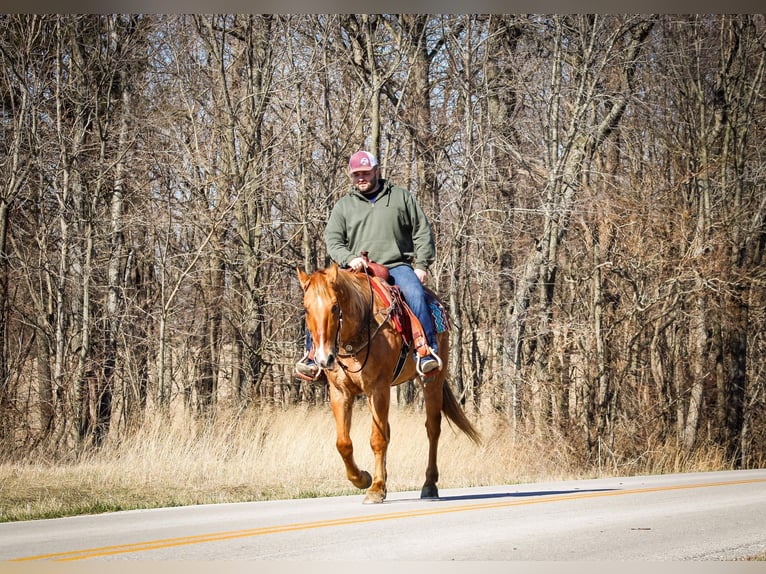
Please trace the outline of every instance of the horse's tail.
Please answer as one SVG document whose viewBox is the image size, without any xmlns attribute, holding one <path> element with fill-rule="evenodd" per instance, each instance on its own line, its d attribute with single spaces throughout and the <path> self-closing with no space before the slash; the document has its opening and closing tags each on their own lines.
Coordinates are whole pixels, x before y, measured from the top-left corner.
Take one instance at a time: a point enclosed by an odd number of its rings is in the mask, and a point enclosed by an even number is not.
<svg viewBox="0 0 766 574">
<path fill-rule="evenodd" d="M 442 386 L 443 392 L 443 404 L 442 409 L 447 419 L 453 423 L 472 440 L 475 444 L 480 445 L 482 440 L 480 434 L 467 417 L 461 406 L 457 400 L 449 385 L 448 381 L 445 380 Z"/>
</svg>

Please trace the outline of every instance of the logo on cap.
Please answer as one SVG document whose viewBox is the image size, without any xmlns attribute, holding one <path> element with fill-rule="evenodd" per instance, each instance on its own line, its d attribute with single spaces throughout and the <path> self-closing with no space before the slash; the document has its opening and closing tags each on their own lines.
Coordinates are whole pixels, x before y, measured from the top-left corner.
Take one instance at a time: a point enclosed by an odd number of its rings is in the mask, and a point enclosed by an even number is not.
<svg viewBox="0 0 766 574">
<path fill-rule="evenodd" d="M 359 151 L 351 156 L 349 163 L 349 172 L 362 171 L 367 171 L 377 166 L 378 164 L 377 160 L 374 155 L 365 151 Z"/>
</svg>

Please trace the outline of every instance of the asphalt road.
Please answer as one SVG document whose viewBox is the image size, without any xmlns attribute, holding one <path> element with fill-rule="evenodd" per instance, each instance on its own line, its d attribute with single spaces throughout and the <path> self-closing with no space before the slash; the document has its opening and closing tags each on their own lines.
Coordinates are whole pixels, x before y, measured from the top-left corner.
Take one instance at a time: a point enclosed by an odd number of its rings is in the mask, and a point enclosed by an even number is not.
<svg viewBox="0 0 766 574">
<path fill-rule="evenodd" d="M 665 475 L 555 482 L 461 489 L 443 489 L 439 500 L 420 501 L 416 492 L 392 493 L 382 505 L 362 505 L 362 496 L 213 505 L 124 512 L 68 518 L 0 524 L 0 560 L 43 566 L 42 561 L 65 561 L 83 565 L 112 560 L 277 561 L 510 561 L 704 561 L 737 560 L 766 551 L 766 469 L 762 470 Z"/>
</svg>

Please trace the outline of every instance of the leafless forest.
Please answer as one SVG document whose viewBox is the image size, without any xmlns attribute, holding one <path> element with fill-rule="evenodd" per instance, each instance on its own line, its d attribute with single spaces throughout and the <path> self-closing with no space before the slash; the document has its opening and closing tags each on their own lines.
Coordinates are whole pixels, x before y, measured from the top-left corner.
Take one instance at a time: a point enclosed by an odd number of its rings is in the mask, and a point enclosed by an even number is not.
<svg viewBox="0 0 766 574">
<path fill-rule="evenodd" d="M 766 18 L 760 15 L 619 16 L 399 15 L 240 15 L 236 16 L 0 15 L 0 457 L 17 458 L 33 449 L 90 449 L 170 408 L 209 418 L 222 409 L 289 408 L 326 401 L 323 385 L 300 383 L 291 374 L 303 346 L 303 309 L 296 267 L 310 271 L 329 263 L 321 236 L 331 205 L 350 188 L 346 170 L 349 155 L 362 147 L 379 155 L 385 176 L 412 189 L 431 219 L 438 248 L 430 282 L 449 307 L 452 320 L 451 383 L 473 419 L 499 412 L 517 429 L 560 437 L 589 461 L 602 448 L 625 460 L 639 457 L 653 444 L 675 444 L 681 453 L 712 445 L 723 450 L 733 466 L 756 466 L 766 460 L 766 83 Z M 398 401 L 418 405 L 418 386 L 400 387 Z"/>
</svg>

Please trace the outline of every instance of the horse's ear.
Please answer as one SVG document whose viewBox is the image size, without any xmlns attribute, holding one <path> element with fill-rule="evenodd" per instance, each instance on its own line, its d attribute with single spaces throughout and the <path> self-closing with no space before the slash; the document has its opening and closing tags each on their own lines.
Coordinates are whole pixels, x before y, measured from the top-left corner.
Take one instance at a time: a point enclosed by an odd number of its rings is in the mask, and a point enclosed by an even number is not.
<svg viewBox="0 0 766 574">
<path fill-rule="evenodd" d="M 303 290 L 305 291 L 308 285 L 309 280 L 310 276 L 301 269 L 297 268 L 298 277 Z"/>
<path fill-rule="evenodd" d="M 330 281 L 334 283 L 337 280 L 339 267 L 337 263 L 333 262 L 330 268 L 328 269 L 329 273 L 329 277 Z"/>
</svg>

